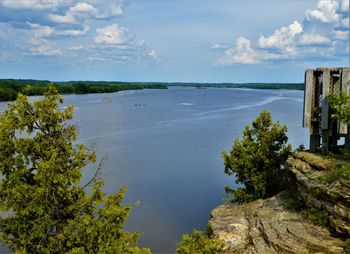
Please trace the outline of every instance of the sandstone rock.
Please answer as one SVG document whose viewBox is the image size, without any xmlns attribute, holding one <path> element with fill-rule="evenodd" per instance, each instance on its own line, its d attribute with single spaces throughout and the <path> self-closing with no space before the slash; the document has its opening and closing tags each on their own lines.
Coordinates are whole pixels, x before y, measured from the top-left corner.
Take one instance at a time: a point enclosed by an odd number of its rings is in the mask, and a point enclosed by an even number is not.
<svg viewBox="0 0 350 254">
<path fill-rule="evenodd" d="M 209 222 L 213 229 L 214 237 L 222 240 L 226 242 L 232 252 L 235 250 L 242 254 L 265 253 L 343 253 L 340 240 L 332 237 L 327 229 L 312 224 L 303 218 L 299 213 L 288 210 L 285 205 L 285 194 L 283 193 L 269 199 L 256 201 L 248 204 L 235 206 L 226 205 L 222 205 L 214 209 L 211 214 L 212 218 Z"/>
<path fill-rule="evenodd" d="M 350 237 L 350 182 L 343 179 L 340 179 L 331 183 L 327 183 L 321 180 L 323 176 L 340 167 L 347 162 L 336 160 L 326 160 L 321 157 L 311 153 L 301 152 L 288 159 L 286 164 L 287 168 L 294 178 L 294 183 L 298 196 L 305 205 L 309 207 L 313 207 L 327 210 L 331 216 L 330 224 L 335 232 L 344 237 Z"/>
</svg>

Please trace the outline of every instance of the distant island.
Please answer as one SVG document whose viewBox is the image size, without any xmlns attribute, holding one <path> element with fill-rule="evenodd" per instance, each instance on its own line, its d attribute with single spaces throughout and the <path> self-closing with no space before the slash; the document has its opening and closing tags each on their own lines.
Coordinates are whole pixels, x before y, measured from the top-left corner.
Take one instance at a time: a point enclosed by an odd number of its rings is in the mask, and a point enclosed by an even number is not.
<svg viewBox="0 0 350 254">
<path fill-rule="evenodd" d="M 78 94 L 101 93 L 109 93 L 127 90 L 156 89 L 166 89 L 171 86 L 177 86 L 199 88 L 215 87 L 218 88 L 238 88 L 261 89 L 277 89 L 300 90 L 304 89 L 304 83 L 190 83 L 168 82 L 131 82 L 109 81 L 78 81 L 54 82 L 47 80 L 19 79 L 0 79 L 0 101 L 6 101 L 15 100 L 18 93 L 21 93 L 28 96 L 39 95 L 43 95 L 50 84 L 55 83 L 60 94 Z"/>
</svg>

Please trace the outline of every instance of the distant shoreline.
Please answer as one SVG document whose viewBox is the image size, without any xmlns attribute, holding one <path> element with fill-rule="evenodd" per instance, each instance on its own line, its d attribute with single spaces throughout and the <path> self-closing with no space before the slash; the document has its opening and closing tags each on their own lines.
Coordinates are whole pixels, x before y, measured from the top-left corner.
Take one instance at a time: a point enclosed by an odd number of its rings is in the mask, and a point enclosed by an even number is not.
<svg viewBox="0 0 350 254">
<path fill-rule="evenodd" d="M 260 89 L 304 90 L 304 83 L 192 83 L 170 82 L 136 82 L 102 81 L 78 81 L 56 82 L 52 82 L 48 80 L 18 79 L 0 79 L 0 101 L 11 101 L 16 99 L 18 92 L 28 96 L 39 95 L 43 95 L 50 84 L 55 84 L 60 94 L 82 94 L 105 93 L 109 93 L 128 90 L 157 89 L 166 89 L 169 87 L 177 86 L 186 87 L 192 87 L 196 89 L 203 89 L 211 87 L 216 88 L 237 88 Z"/>
<path fill-rule="evenodd" d="M 162 83 L 168 86 L 175 86 L 190 87 L 202 89 L 211 87 L 216 88 L 241 88 L 258 89 L 262 89 L 293 90 L 304 90 L 304 83 Z"/>
<path fill-rule="evenodd" d="M 161 84 L 149 83 L 116 82 L 94 81 L 80 81 L 58 82 L 52 82 L 47 80 L 15 79 L 0 79 L 0 101 L 11 101 L 16 99 L 18 92 L 28 96 L 43 95 L 51 84 L 55 85 L 59 93 L 64 94 L 83 94 L 106 93 L 110 93 L 128 90 L 156 89 L 167 89 L 167 86 Z"/>
</svg>

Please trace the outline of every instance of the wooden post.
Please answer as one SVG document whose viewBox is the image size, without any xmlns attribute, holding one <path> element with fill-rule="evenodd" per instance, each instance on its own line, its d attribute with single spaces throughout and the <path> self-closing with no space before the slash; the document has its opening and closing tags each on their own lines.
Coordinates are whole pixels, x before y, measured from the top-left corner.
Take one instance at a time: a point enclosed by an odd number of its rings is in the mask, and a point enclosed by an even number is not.
<svg viewBox="0 0 350 254">
<path fill-rule="evenodd" d="M 314 105 L 313 104 L 315 93 L 315 87 L 316 79 L 314 70 L 308 70 L 305 72 L 304 93 L 304 105 L 303 126 L 305 128 L 309 128 L 310 132 L 310 137 L 309 150 L 312 152 L 316 152 L 318 147 L 320 146 L 320 136 L 318 132 L 318 127 L 316 131 L 313 125 L 312 126 L 313 109 Z"/>
<path fill-rule="evenodd" d="M 345 68 L 342 70 L 341 77 L 341 91 L 347 93 L 345 94 L 350 95 L 350 68 Z M 345 124 L 340 122 L 340 131 L 339 129 L 340 134 L 346 135 L 345 136 L 345 145 L 344 143 L 345 149 L 346 149 L 350 150 L 350 141 L 349 126 L 345 125 Z"/>
<path fill-rule="evenodd" d="M 323 70 L 322 93 L 322 97 L 320 102 L 321 104 L 321 119 L 322 139 L 322 151 L 324 152 L 328 152 L 330 148 L 330 137 L 331 133 L 329 130 L 329 107 L 328 96 L 330 92 L 331 73 L 329 69 L 324 69 L 326 70 Z"/>
<path fill-rule="evenodd" d="M 320 135 L 318 134 L 310 134 L 310 146 L 309 148 L 310 152 L 317 152 L 317 149 L 320 145 Z"/>
<path fill-rule="evenodd" d="M 314 91 L 315 83 L 316 81 L 313 70 L 307 70 L 305 73 L 304 92 L 304 108 L 303 123 L 303 127 L 306 128 L 310 128 L 312 127 L 311 123 L 312 115 L 312 111 L 313 105 L 312 103 L 315 92 Z"/>
</svg>

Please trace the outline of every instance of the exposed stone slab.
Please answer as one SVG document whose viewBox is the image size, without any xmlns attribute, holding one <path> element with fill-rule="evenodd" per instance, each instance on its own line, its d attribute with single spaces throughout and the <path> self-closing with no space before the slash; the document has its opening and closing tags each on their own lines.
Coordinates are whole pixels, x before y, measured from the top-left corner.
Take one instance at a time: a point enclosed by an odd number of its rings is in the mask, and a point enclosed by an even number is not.
<svg viewBox="0 0 350 254">
<path fill-rule="evenodd" d="M 229 205 L 222 205 L 214 209 L 211 214 L 213 219 L 209 220 L 214 232 L 214 237 L 225 241 L 231 250 L 237 250 L 240 254 L 268 253 L 343 253 L 342 244 L 341 240 L 332 237 L 327 229 L 319 226 L 314 225 L 302 217 L 299 213 L 287 210 L 284 204 L 284 194 L 282 193 L 272 198 L 264 200 L 258 200 L 248 204 L 235 206 Z"/>
<path fill-rule="evenodd" d="M 346 237 L 350 237 L 350 182 L 343 179 L 341 179 L 331 183 L 326 183 L 320 180 L 324 175 L 328 174 L 331 170 L 335 170 L 348 162 L 333 160 L 326 160 L 321 157 L 310 153 L 303 152 L 298 154 L 297 154 L 287 160 L 287 168 L 291 173 L 295 179 L 295 187 L 299 197 L 306 206 L 318 208 L 327 210 L 330 213 L 331 217 L 330 223 L 335 232 Z"/>
</svg>

